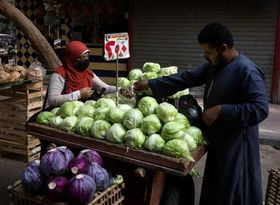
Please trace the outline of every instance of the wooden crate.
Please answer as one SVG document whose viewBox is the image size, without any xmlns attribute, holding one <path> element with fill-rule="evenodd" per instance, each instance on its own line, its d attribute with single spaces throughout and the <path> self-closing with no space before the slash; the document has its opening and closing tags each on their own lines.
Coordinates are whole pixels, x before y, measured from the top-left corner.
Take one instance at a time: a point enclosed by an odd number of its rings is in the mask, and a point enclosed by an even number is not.
<svg viewBox="0 0 280 205">
<path fill-rule="evenodd" d="M 56 202 L 48 200 L 45 196 L 35 196 L 31 194 L 24 192 L 24 190 L 20 181 L 16 181 L 13 185 L 8 186 L 8 190 L 10 194 L 12 200 L 11 205 L 67 205 L 66 203 L 60 202 Z M 91 202 L 86 205 L 121 205 L 124 200 L 124 196 L 122 194 L 122 189 L 124 188 L 124 184 L 123 183 L 118 185 L 113 185 L 102 192 L 96 192 L 95 196 Z"/>
<path fill-rule="evenodd" d="M 280 205 L 280 168 L 276 169 L 271 169 L 269 172 L 268 184 L 267 187 L 265 201 L 265 205 Z"/>
<path fill-rule="evenodd" d="M 0 103 L 0 152 L 14 153 L 26 156 L 27 161 L 31 161 L 40 157 L 40 140 L 32 135 L 27 134 L 25 126 L 26 121 L 34 114 L 42 109 L 43 101 L 43 82 L 35 82 L 21 85 L 10 89 L 0 91 L 1 98 Z"/>
</svg>

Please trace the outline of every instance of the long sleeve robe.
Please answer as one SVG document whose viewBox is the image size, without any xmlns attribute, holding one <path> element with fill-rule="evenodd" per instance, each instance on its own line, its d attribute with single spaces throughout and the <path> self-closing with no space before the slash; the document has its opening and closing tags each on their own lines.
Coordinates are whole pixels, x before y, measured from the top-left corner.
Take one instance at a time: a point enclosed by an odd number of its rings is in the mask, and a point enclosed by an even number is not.
<svg viewBox="0 0 280 205">
<path fill-rule="evenodd" d="M 221 114 L 211 127 L 206 128 L 205 132 L 209 142 L 208 151 L 205 168 L 200 200 L 200 205 L 261 205 L 262 201 L 261 172 L 259 150 L 259 141 L 258 124 L 268 116 L 268 103 L 265 88 L 264 79 L 264 75 L 259 67 L 242 54 L 241 54 L 227 65 L 219 69 L 219 71 L 213 74 L 210 64 L 206 63 L 194 70 L 189 70 L 169 76 L 150 80 L 149 83 L 151 89 L 156 96 L 168 96 L 180 90 L 205 84 L 204 97 L 203 101 L 205 110 L 216 105 L 222 105 L 222 109 Z"/>
</svg>

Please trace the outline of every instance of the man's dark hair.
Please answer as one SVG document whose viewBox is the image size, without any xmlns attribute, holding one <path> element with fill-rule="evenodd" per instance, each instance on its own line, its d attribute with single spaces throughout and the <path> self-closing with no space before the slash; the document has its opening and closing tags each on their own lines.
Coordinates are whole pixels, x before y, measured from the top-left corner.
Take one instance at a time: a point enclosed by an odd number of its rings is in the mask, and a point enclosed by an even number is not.
<svg viewBox="0 0 280 205">
<path fill-rule="evenodd" d="M 231 48 L 233 47 L 233 38 L 231 33 L 226 26 L 223 25 L 219 23 L 211 23 L 207 25 L 200 31 L 200 32 L 198 36 L 198 40 L 200 44 L 207 43 L 211 44 L 209 45 L 215 48 L 219 48 L 222 44 L 227 44 L 228 47 Z"/>
</svg>

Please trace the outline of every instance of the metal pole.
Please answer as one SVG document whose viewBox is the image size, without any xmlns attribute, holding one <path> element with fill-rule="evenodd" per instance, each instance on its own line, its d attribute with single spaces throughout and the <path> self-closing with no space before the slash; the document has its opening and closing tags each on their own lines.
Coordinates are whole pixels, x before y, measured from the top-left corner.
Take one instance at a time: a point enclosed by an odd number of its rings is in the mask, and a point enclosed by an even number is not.
<svg viewBox="0 0 280 205">
<path fill-rule="evenodd" d="M 116 63 L 116 105 L 118 105 L 119 96 L 118 81 L 119 73 L 118 75 L 119 70 L 118 59 L 118 54 L 119 56 L 118 52 L 116 52 L 117 56 Z"/>
</svg>

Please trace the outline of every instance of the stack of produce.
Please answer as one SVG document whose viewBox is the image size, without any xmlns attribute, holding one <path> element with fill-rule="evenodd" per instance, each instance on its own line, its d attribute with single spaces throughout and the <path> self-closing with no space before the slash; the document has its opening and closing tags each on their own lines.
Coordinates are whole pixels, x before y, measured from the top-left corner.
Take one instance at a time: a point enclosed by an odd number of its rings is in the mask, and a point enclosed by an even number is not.
<svg viewBox="0 0 280 205">
<path fill-rule="evenodd" d="M 150 96 L 145 96 L 139 102 L 136 108 L 128 104 L 116 104 L 114 100 L 106 98 L 101 98 L 97 101 L 89 100 L 84 103 L 79 101 L 70 101 L 66 102 L 61 106 L 50 111 L 41 112 L 36 118 L 36 122 L 40 124 L 49 126 L 69 132 L 73 132 L 85 137 L 99 139 L 103 139 L 113 143 L 121 144 L 132 149 L 145 149 L 149 151 L 159 153 L 178 158 L 185 158 L 193 161 L 190 151 L 193 151 L 196 147 L 205 143 L 200 129 L 190 125 L 189 121 L 183 114 L 179 113 L 173 105 L 166 102 L 158 104 L 156 100 Z"/>
<path fill-rule="evenodd" d="M 129 73 L 127 78 L 123 77 L 118 78 L 118 85 L 123 88 L 128 88 L 132 86 L 135 81 L 140 80 L 146 80 L 153 79 L 159 77 L 168 76 L 177 73 L 178 69 L 178 66 L 161 67 L 160 64 L 151 62 L 145 62 L 142 69 L 132 69 Z M 188 88 L 184 90 L 180 91 L 171 96 L 169 96 L 169 98 L 178 100 L 182 95 L 187 95 L 189 92 Z M 151 90 L 150 89 L 142 93 L 138 93 L 141 95 L 147 95 L 151 96 L 153 95 Z"/>
<path fill-rule="evenodd" d="M 25 191 L 34 195 L 44 195 L 49 199 L 53 201 L 66 202 L 69 204 L 84 205 L 91 201 L 94 197 L 96 191 L 104 191 L 105 189 L 113 184 L 113 179 L 109 172 L 102 167 L 102 159 L 96 151 L 92 150 L 83 150 L 75 157 L 71 150 L 64 146 L 60 146 L 52 149 L 42 156 L 41 160 L 35 160 L 30 162 L 22 174 L 21 180 Z"/>
</svg>

